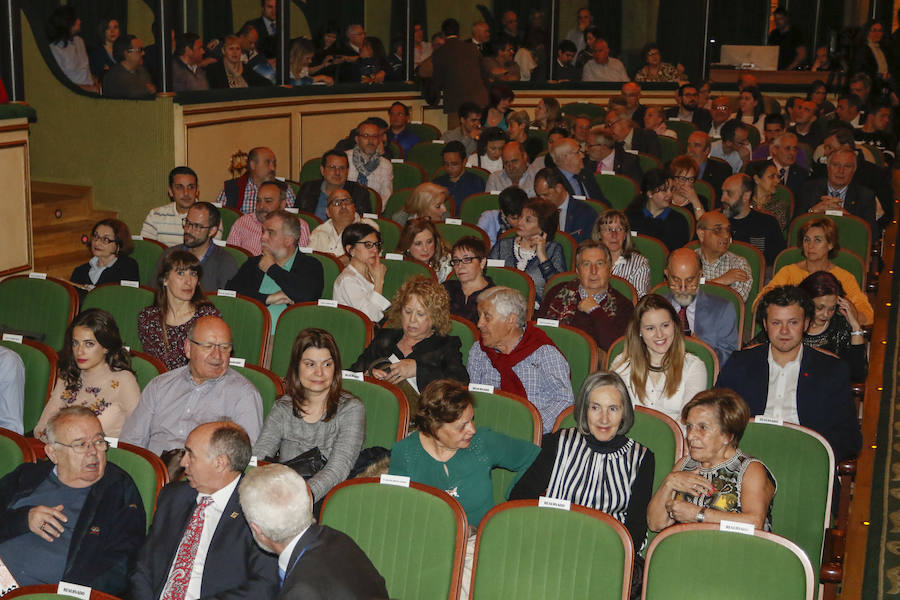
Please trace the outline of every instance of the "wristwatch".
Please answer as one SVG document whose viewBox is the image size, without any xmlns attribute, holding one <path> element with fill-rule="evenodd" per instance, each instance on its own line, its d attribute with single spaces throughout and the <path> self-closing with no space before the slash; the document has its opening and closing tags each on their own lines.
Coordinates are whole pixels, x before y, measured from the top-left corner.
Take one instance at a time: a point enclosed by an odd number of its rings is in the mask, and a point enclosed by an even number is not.
<svg viewBox="0 0 900 600">
<path fill-rule="evenodd" d="M 705 513 L 706 507 L 701 507 L 696 516 L 696 522 L 701 523 L 703 523 L 705 519 Z"/>
</svg>

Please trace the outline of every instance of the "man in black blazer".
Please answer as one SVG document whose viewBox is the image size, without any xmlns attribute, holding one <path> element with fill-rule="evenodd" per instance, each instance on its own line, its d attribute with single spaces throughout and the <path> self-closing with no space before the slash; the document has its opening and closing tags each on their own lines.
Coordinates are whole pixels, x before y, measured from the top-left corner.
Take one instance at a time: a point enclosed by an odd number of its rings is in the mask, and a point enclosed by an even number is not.
<svg viewBox="0 0 900 600">
<path fill-rule="evenodd" d="M 689 136 L 686 148 L 686 154 L 692 158 L 697 163 L 699 168 L 698 175 L 699 179 L 708 182 L 715 190 L 717 197 L 721 197 L 723 182 L 732 175 L 732 169 L 726 162 L 715 159 L 710 159 L 711 141 L 709 135 L 702 131 L 695 131 Z"/>
<path fill-rule="evenodd" d="M 802 191 L 797 213 L 806 212 L 823 213 L 830 210 L 843 211 L 861 218 L 870 225 L 873 236 L 877 236 L 878 231 L 875 219 L 875 193 L 871 190 L 852 181 L 857 168 L 856 153 L 848 149 L 840 149 L 832 152 L 828 158 L 827 177 L 823 179 L 815 179 L 807 182 Z"/>
<path fill-rule="evenodd" d="M 278 572 L 282 587 L 276 600 L 360 600 L 385 599 L 389 597 L 384 580 L 367 556 L 349 536 L 330 527 L 317 525 L 313 520 L 309 493 L 304 479 L 290 468 L 279 464 L 271 464 L 251 470 L 244 478 L 239 487 L 240 501 L 255 539 L 262 548 L 278 556 Z"/>
<path fill-rule="evenodd" d="M 606 203 L 606 200 L 592 173 L 585 169 L 584 156 L 579 147 L 579 143 L 574 138 L 562 138 L 551 146 L 549 153 L 552 160 L 552 167 L 562 178 L 562 184 L 568 194 L 575 196 L 582 196 Z"/>
<path fill-rule="evenodd" d="M 238 484 L 251 456 L 251 442 L 243 428 L 232 422 L 214 422 L 201 425 L 192 431 L 185 442 L 185 454 L 182 461 L 187 480 L 168 484 L 160 493 L 153 523 L 132 575 L 129 598 L 133 600 L 156 600 L 168 589 L 183 599 L 188 592 L 192 597 L 217 597 L 252 600 L 274 597 L 278 589 L 277 561 L 274 557 L 262 551 L 254 541 L 238 499 Z M 193 561 L 177 555 L 190 549 L 190 536 L 198 536 L 200 540 Z M 191 582 L 191 575 L 202 567 L 202 579 Z M 202 534 L 205 527 L 212 530 L 211 538 Z M 203 540 L 209 538 L 208 544 L 204 549 Z"/>
<path fill-rule="evenodd" d="M 797 164 L 798 148 L 798 137 L 792 133 L 782 133 L 774 138 L 770 144 L 769 150 L 772 162 L 777 170 L 782 183 L 789 188 L 797 200 L 802 192 L 803 187 L 808 179 L 809 173 L 807 169 Z"/>
<path fill-rule="evenodd" d="M 678 119 L 684 121 L 690 121 L 696 126 L 699 131 L 708 132 L 712 124 L 712 117 L 710 112 L 706 109 L 698 106 L 699 95 L 697 88 L 694 84 L 688 83 L 680 86 L 676 95 L 677 106 L 666 109 L 665 113 L 666 119 Z"/>
<path fill-rule="evenodd" d="M 320 262 L 299 251 L 297 245 L 301 230 L 298 218 L 294 215 L 282 210 L 271 212 L 263 224 L 262 245 L 262 254 L 248 259 L 243 263 L 237 273 L 227 284 L 227 288 L 253 298 L 265 304 L 275 322 L 285 308 L 292 303 L 314 301 L 321 298 L 324 281 L 323 267 Z"/>
<path fill-rule="evenodd" d="M 277 41 L 276 0 L 260 0 L 260 3 L 262 11 L 260 17 L 246 22 L 255 28 L 258 34 L 257 49 L 261 52 L 268 58 L 274 58 L 278 52 L 276 47 Z"/>
<path fill-rule="evenodd" d="M 832 447 L 836 460 L 840 461 L 858 453 L 862 440 L 855 407 L 852 399 L 848 364 L 840 359 L 803 345 L 803 335 L 815 311 L 812 299 L 797 286 L 781 286 L 767 293 L 759 303 L 758 312 L 770 341 L 733 354 L 720 372 L 716 386 L 734 389 L 745 399 L 752 416 L 760 415 L 802 425 L 820 433 Z"/>
<path fill-rule="evenodd" d="M 591 237 L 593 226 L 598 216 L 594 208 L 583 201 L 573 197 L 563 184 L 565 178 L 557 168 L 546 168 L 539 171 L 535 176 L 534 190 L 537 196 L 554 204 L 561 211 L 565 213 L 560 220 L 560 230 L 572 235 L 576 242 L 580 242 Z"/>
<path fill-rule="evenodd" d="M 634 180 L 640 186 L 643 174 L 638 157 L 625 151 L 621 146 L 616 144 L 611 132 L 605 126 L 597 126 L 591 129 L 587 155 L 584 161 L 586 173 L 592 175 L 607 171 L 612 171 L 616 174 L 626 175 Z"/>
<path fill-rule="evenodd" d="M 610 130 L 617 143 L 627 151 L 648 153 L 660 159 L 661 156 L 661 147 L 656 133 L 639 127 L 630 119 L 619 114 L 614 111 L 609 111 L 606 117 L 606 125 Z"/>
<path fill-rule="evenodd" d="M 296 206 L 301 211 L 314 214 L 325 222 L 328 218 L 325 212 L 327 205 L 327 198 L 335 189 L 342 188 L 350 193 L 359 214 L 373 212 L 369 192 L 366 187 L 348 180 L 349 168 L 349 160 L 346 153 L 336 150 L 330 150 L 323 155 L 320 170 L 323 178 L 303 182 L 297 194 Z"/>
</svg>

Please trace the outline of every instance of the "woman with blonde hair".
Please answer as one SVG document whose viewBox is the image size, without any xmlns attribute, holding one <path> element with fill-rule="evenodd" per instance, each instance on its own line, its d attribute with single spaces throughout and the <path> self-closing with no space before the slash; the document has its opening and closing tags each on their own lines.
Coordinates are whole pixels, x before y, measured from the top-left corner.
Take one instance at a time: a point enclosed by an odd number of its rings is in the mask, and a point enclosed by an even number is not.
<svg viewBox="0 0 900 600">
<path fill-rule="evenodd" d="M 438 278 L 438 283 L 443 283 L 452 271 L 450 263 L 450 251 L 440 234 L 434 222 L 426 218 L 415 218 L 408 221 L 401 232 L 397 248 L 397 252 L 426 264 L 434 270 Z"/>
<path fill-rule="evenodd" d="M 624 351 L 612 362 L 611 369 L 622 377 L 634 401 L 664 413 L 679 422 L 682 408 L 695 394 L 707 388 L 707 370 L 702 360 L 685 350 L 684 335 L 678 315 L 668 300 L 656 294 L 648 294 L 636 304 L 633 317 L 626 330 Z"/>
<path fill-rule="evenodd" d="M 397 224 L 404 225 L 409 220 L 415 218 L 426 218 L 432 221 L 442 221 L 448 213 L 447 206 L 448 190 L 440 185 L 426 182 L 416 186 L 405 202 L 402 210 L 395 213 L 391 217 Z"/>
<path fill-rule="evenodd" d="M 334 83 L 333 77 L 323 74 L 316 74 L 321 70 L 330 66 L 333 61 L 333 57 L 326 57 L 325 61 L 315 66 L 310 66 L 316 53 L 315 47 L 312 40 L 301 37 L 293 40 L 291 44 L 289 60 L 291 85 L 295 86 L 306 85 L 316 83 L 330 85 Z"/>
</svg>

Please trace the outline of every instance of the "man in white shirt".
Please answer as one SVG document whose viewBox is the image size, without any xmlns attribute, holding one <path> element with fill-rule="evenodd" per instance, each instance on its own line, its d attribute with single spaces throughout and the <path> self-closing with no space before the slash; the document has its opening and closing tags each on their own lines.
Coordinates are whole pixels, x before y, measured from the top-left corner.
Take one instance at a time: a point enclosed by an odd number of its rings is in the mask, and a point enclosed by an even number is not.
<svg viewBox="0 0 900 600">
<path fill-rule="evenodd" d="M 577 26 L 569 30 L 565 38 L 576 45 L 576 53 L 584 49 L 585 45 L 584 35 L 584 31 L 593 24 L 593 16 L 590 10 L 586 7 L 582 7 L 578 11 L 576 16 L 577 20 Z"/>
<path fill-rule="evenodd" d="M 534 197 L 534 174 L 529 168 L 527 157 L 523 147 L 517 142 L 508 142 L 504 147 L 501 155 L 503 162 L 503 169 L 490 175 L 486 185 L 486 192 L 499 192 L 511 186 L 519 187 L 530 197 Z"/>
<path fill-rule="evenodd" d="M 606 41 L 602 39 L 598 39 L 594 42 L 593 49 L 593 58 L 584 65 L 582 76 L 582 81 L 589 82 L 593 81 L 606 82 L 623 82 L 630 81 L 630 77 L 628 76 L 623 64 L 620 60 L 610 57 L 610 50 Z"/>
<path fill-rule="evenodd" d="M 251 443 L 247 434 L 238 424 L 228 421 L 201 424 L 192 431 L 185 442 L 185 454 L 181 461 L 187 480 L 169 484 L 160 492 L 155 515 L 147 540 L 139 555 L 131 580 L 130 598 L 137 600 L 194 600 L 201 597 L 258 598 L 273 598 L 278 592 L 277 560 L 262 551 L 254 541 L 238 500 L 237 487 L 251 457 Z"/>
<path fill-rule="evenodd" d="M 329 253 L 339 257 L 345 257 L 345 252 L 341 239 L 342 232 L 349 224 L 362 222 L 368 224 L 377 230 L 379 229 L 377 222 L 361 217 L 356 211 L 353 199 L 347 190 L 339 188 L 329 196 L 326 208 L 326 213 L 329 218 L 326 222 L 315 228 L 309 237 L 309 245 L 314 251 Z"/>
<path fill-rule="evenodd" d="M 243 479 L 239 488 L 240 502 L 255 540 L 262 548 L 278 557 L 278 574 L 281 584 L 280 599 L 319 598 L 388 598 L 385 581 L 365 554 L 349 536 L 330 527 L 317 525 L 313 518 L 309 492 L 304 479 L 289 467 L 279 464 L 270 464 L 251 470 Z"/>
<path fill-rule="evenodd" d="M 721 139 L 712 143 L 709 156 L 725 160 L 732 168 L 733 175 L 740 172 L 744 165 L 751 159 L 751 146 L 748 140 L 749 132 L 747 125 L 736 120 L 730 120 L 721 127 Z"/>
</svg>

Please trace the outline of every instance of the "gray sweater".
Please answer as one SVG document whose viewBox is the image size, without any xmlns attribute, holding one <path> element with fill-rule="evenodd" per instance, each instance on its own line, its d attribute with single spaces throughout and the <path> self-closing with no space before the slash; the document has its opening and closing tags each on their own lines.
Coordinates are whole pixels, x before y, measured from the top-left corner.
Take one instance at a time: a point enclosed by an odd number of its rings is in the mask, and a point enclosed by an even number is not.
<svg viewBox="0 0 900 600">
<path fill-rule="evenodd" d="M 290 397 L 286 395 L 280 398 L 273 407 L 253 448 L 253 453 L 261 459 L 279 452 L 281 461 L 288 460 L 317 446 L 328 462 L 323 469 L 307 481 L 315 501 L 321 500 L 333 487 L 347 478 L 363 446 L 365 431 L 365 408 L 360 400 L 348 392 L 342 392 L 336 413 L 330 421 L 321 420 L 317 423 L 309 423 L 294 416 Z"/>
</svg>

